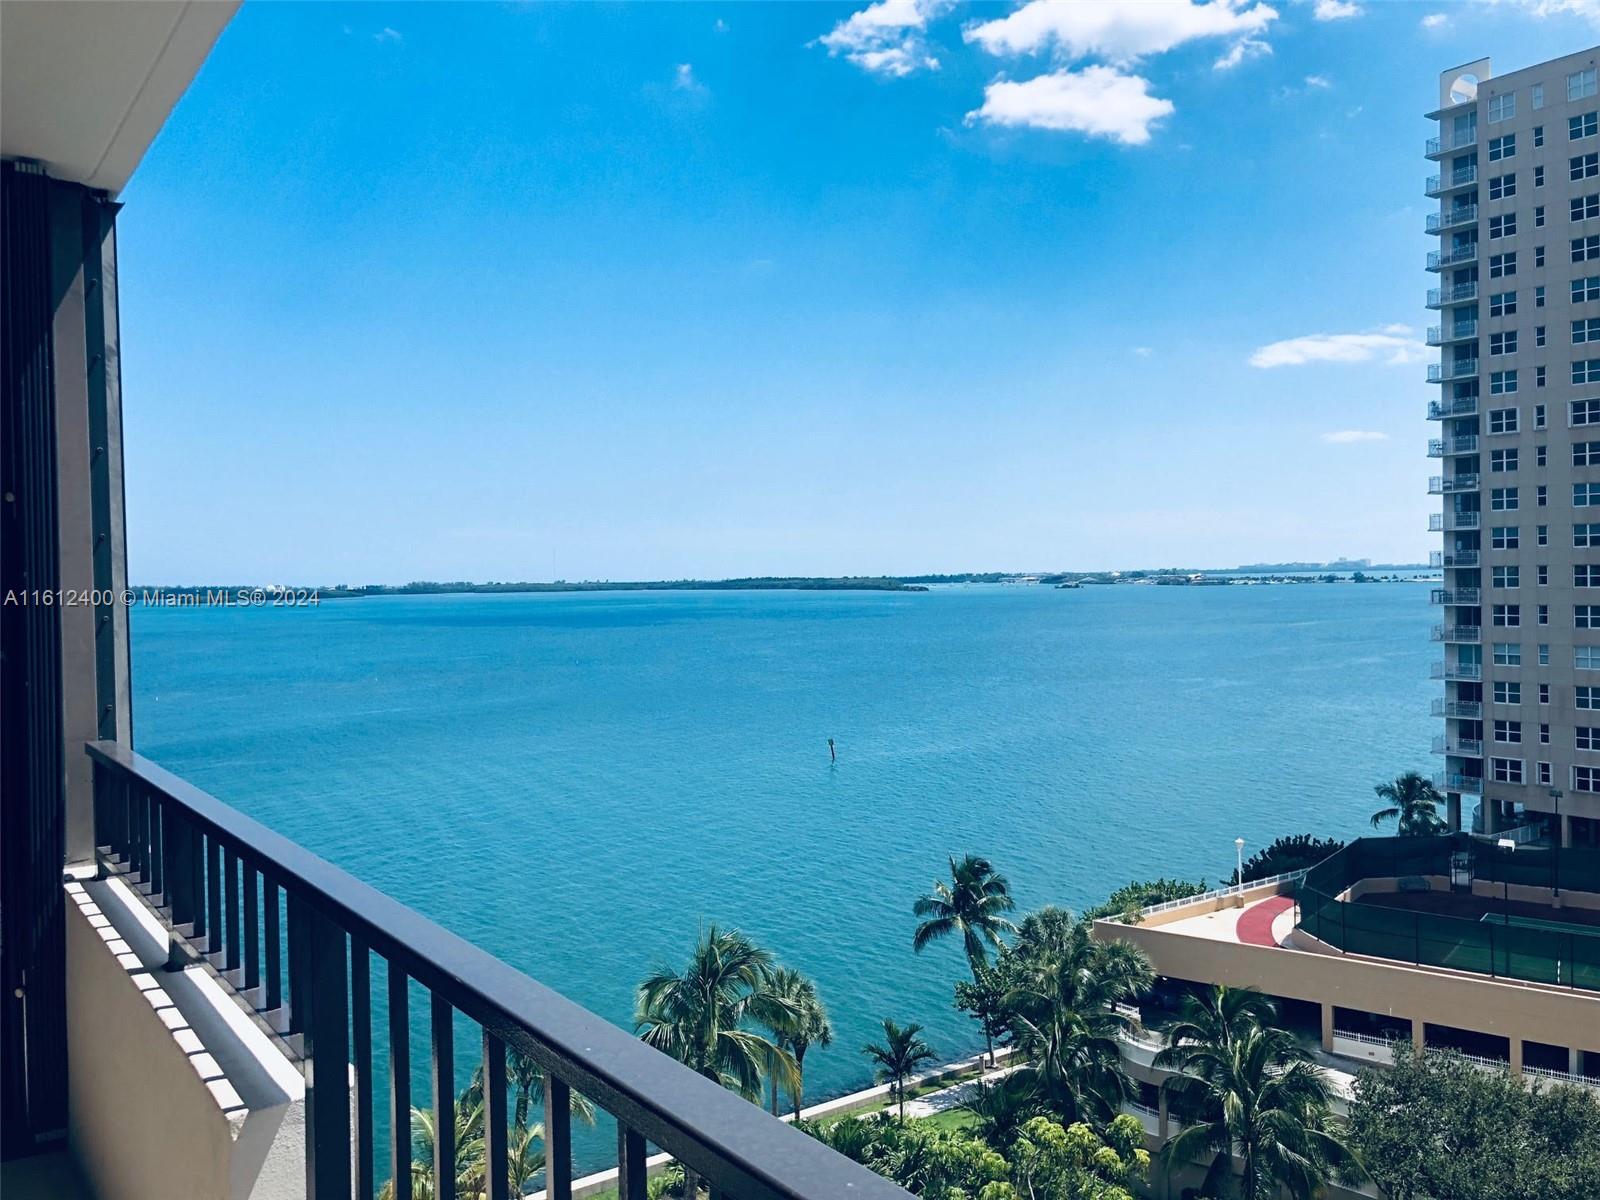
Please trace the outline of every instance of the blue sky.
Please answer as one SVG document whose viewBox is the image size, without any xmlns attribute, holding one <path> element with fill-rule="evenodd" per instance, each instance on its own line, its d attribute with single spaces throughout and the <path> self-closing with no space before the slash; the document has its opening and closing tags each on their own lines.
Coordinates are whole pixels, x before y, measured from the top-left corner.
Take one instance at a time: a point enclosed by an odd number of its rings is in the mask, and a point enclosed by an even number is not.
<svg viewBox="0 0 1600 1200">
<path fill-rule="evenodd" d="M 1444 3 L 1035 3 L 990 7 L 894 0 L 878 5 L 244 5 L 124 194 L 120 236 L 130 568 L 136 582 L 296 582 L 663 577 L 1201 565 L 1346 554 L 1414 561 L 1428 550 L 1424 404 L 1424 142 L 1440 70 L 1490 53 L 1502 73 L 1600 41 L 1596 0 Z"/>
</svg>

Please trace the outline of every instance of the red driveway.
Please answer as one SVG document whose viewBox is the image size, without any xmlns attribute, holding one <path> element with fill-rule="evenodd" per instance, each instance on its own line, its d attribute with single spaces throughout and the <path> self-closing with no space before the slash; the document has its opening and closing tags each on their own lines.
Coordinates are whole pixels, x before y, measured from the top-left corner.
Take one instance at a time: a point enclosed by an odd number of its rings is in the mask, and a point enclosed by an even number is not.
<svg viewBox="0 0 1600 1200">
<path fill-rule="evenodd" d="M 1294 906 L 1293 896 L 1274 896 L 1253 904 L 1240 914 L 1236 929 L 1237 940 L 1242 943 L 1263 946 L 1277 946 L 1279 942 L 1273 937 L 1272 928 L 1275 918 Z"/>
</svg>

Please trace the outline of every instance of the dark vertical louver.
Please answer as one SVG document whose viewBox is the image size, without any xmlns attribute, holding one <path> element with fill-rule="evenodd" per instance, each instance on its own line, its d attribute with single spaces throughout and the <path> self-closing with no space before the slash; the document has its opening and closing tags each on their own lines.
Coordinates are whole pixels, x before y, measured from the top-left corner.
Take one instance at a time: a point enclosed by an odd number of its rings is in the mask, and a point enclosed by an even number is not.
<svg viewBox="0 0 1600 1200">
<path fill-rule="evenodd" d="M 4 163 L 0 191 L 1 371 L 3 375 L 3 412 L 0 416 L 0 970 L 3 980 L 0 1078 L 4 1087 L 0 1145 L 7 1157 L 27 1152 L 66 1125 L 66 1059 L 63 865 L 65 837 L 59 610 L 52 604 L 27 602 L 59 585 L 50 226 L 50 181 L 30 163 Z"/>
</svg>

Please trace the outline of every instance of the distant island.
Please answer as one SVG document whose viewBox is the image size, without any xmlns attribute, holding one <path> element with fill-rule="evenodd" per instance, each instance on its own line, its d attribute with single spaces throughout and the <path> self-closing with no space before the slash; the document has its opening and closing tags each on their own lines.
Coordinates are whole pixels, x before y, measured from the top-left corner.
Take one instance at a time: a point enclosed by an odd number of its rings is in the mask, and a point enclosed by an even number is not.
<svg viewBox="0 0 1600 1200">
<path fill-rule="evenodd" d="M 611 580 L 499 581 L 414 581 L 410 583 L 318 586 L 254 585 L 217 585 L 143 586 L 133 590 L 132 602 L 155 606 L 245 605 L 255 603 L 300 602 L 402 595 L 533 593 L 702 591 L 830 591 L 927 592 L 930 587 L 973 584 L 1039 585 L 1066 589 L 1123 584 L 1191 586 L 1276 583 L 1369 582 L 1412 582 L 1415 572 L 1433 569 L 1424 564 L 1373 564 L 1368 560 L 1337 560 L 1327 563 L 1263 563 L 1231 568 L 1165 568 L 1123 571 L 1052 572 L 982 572 L 896 576 L 799 577 L 770 576 L 708 580 L 616 581 Z"/>
</svg>

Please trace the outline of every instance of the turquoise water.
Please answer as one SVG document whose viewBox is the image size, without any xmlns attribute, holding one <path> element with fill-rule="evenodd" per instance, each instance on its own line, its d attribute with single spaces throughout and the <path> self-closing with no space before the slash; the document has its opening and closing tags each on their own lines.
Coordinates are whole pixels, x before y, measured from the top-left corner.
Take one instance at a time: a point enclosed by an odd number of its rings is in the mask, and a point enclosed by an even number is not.
<svg viewBox="0 0 1600 1200">
<path fill-rule="evenodd" d="M 869 1077 L 859 1050 L 883 1016 L 923 1022 L 942 1057 L 976 1051 L 980 1038 L 949 1002 L 964 968 L 955 943 L 914 956 L 910 906 L 956 852 L 981 851 L 1009 876 L 1021 906 L 1091 904 L 1128 879 L 1166 873 L 1217 879 L 1232 869 L 1236 835 L 1257 846 L 1282 833 L 1358 834 L 1375 805 L 1371 785 L 1404 769 L 1432 769 L 1427 587 L 1399 585 L 1198 588 L 957 587 L 922 593 L 638 593 L 376 598 L 327 602 L 317 609 L 135 609 L 133 620 L 136 746 L 145 754 L 616 1022 L 630 1023 L 633 985 L 652 964 L 679 961 L 703 924 L 738 925 L 816 980 L 839 1033 L 834 1048 L 807 1056 L 808 1100 L 851 1089 Z"/>
</svg>

